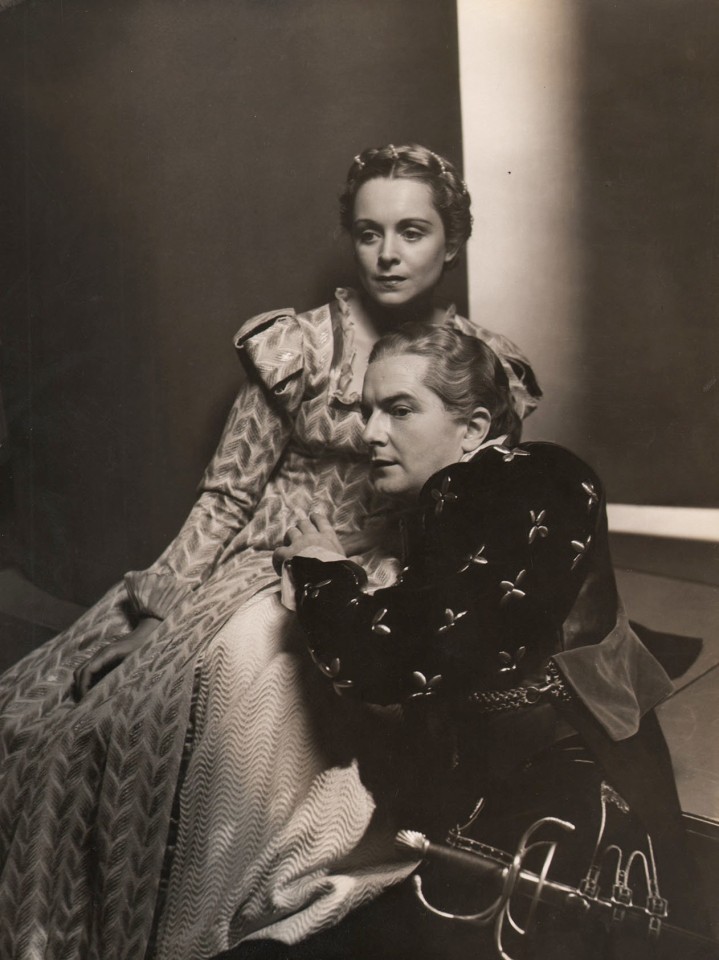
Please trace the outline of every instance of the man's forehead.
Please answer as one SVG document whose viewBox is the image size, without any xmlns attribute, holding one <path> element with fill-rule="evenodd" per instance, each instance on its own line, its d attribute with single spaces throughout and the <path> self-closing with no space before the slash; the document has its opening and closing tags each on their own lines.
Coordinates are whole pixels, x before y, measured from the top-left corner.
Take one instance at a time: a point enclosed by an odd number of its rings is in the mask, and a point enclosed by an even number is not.
<svg viewBox="0 0 719 960">
<path fill-rule="evenodd" d="M 424 377 L 427 366 L 427 359 L 414 355 L 403 354 L 384 357 L 370 364 L 365 377 L 363 392 L 363 401 L 383 399 L 398 394 L 409 394 L 414 395 L 424 387 Z"/>
</svg>

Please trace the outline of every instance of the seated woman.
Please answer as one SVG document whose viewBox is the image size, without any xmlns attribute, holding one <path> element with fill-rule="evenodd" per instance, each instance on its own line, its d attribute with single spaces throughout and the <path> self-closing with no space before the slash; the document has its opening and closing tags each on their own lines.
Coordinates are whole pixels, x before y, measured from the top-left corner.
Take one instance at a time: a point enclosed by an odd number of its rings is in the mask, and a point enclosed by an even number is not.
<svg viewBox="0 0 719 960">
<path fill-rule="evenodd" d="M 324 509 L 343 538 L 372 542 L 369 526 L 376 509 L 367 474 L 358 400 L 369 350 L 378 336 L 406 320 L 407 312 L 468 330 L 474 327 L 435 298 L 442 276 L 459 258 L 471 231 L 470 193 L 452 163 L 423 146 L 409 144 L 366 149 L 350 165 L 339 211 L 355 255 L 360 290 L 339 289 L 331 302 L 310 311 L 272 310 L 244 322 L 234 342 L 248 375 L 233 405 L 221 441 L 201 483 L 199 498 L 178 536 L 148 569 L 131 572 L 74 625 L 12 667 L 0 679 L 0 862 L 0 957 L 58 960 L 71 954 L 104 960 L 143 957 L 201 960 L 229 947 L 271 918 L 313 900 L 312 921 L 303 913 L 296 923 L 305 932 L 366 896 L 381 881 L 338 879 L 335 886 L 298 881 L 321 860 L 325 876 L 353 849 L 372 815 L 372 800 L 350 769 L 322 774 L 330 760 L 314 747 L 309 725 L 297 721 L 276 756 L 295 759 L 294 775 L 274 781 L 274 804 L 268 805 L 256 777 L 250 727 L 269 755 L 274 748 L 266 736 L 279 717 L 303 716 L 303 691 L 285 648 L 288 616 L 277 601 L 278 582 L 271 556 L 285 529 L 315 505 Z M 291 819 L 334 793 L 352 798 L 353 821 L 338 826 L 331 857 L 325 849 L 297 857 L 293 872 L 281 869 Z M 477 328 L 504 356 L 519 410 L 529 412 L 541 395 L 529 365 L 509 341 Z M 393 567 L 380 555 L 364 558 L 378 582 L 391 582 Z M 269 707 L 253 713 L 257 690 L 267 691 Z M 268 890 L 284 905 L 270 904 Z"/>
<path fill-rule="evenodd" d="M 398 826 L 417 828 L 439 838 L 451 827 L 468 819 L 480 796 L 488 801 L 475 826 L 479 837 L 495 843 L 516 840 L 535 817 L 542 792 L 564 809 L 571 794 L 577 811 L 588 786 L 573 750 L 597 769 L 596 788 L 604 777 L 651 837 L 662 895 L 668 898 L 670 921 L 701 928 L 702 920 L 667 748 L 652 709 L 673 689 L 666 673 L 630 630 L 618 599 L 609 553 L 603 487 L 593 470 L 569 451 L 549 443 L 518 443 L 520 427 L 500 362 L 486 344 L 452 330 L 411 323 L 379 340 L 371 354 L 363 392 L 365 432 L 376 490 L 406 505 L 404 570 L 395 585 L 370 593 L 363 567 L 342 557 L 325 521 L 305 522 L 288 532 L 289 545 L 277 553 L 289 565 L 296 592 L 296 605 L 314 664 L 339 695 L 337 715 L 345 704 L 402 705 L 402 721 L 391 724 L 379 759 L 371 746 L 359 749 L 361 768 L 379 803 L 393 810 Z M 428 949 L 425 926 L 413 949 L 418 957 Z M 443 936 L 437 956 L 454 956 Z"/>
</svg>

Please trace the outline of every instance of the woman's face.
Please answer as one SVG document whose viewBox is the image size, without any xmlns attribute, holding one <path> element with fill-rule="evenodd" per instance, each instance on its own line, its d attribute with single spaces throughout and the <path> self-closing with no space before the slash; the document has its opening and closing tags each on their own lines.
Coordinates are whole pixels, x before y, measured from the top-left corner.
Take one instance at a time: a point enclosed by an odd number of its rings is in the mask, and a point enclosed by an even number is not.
<svg viewBox="0 0 719 960">
<path fill-rule="evenodd" d="M 403 307 L 431 293 L 441 278 L 444 266 L 457 251 L 448 250 L 443 222 L 433 203 L 432 192 L 427 184 L 411 179 L 374 178 L 363 184 L 355 196 L 352 237 L 358 274 L 363 287 L 372 300 L 385 307 Z"/>
<path fill-rule="evenodd" d="M 405 498 L 418 495 L 426 480 L 438 470 L 460 459 L 469 427 L 454 420 L 440 398 L 424 384 L 428 358 L 404 354 L 387 357 L 370 364 L 365 375 L 362 404 L 366 423 L 363 438 L 369 447 L 372 478 L 376 489 L 388 496 Z"/>
</svg>

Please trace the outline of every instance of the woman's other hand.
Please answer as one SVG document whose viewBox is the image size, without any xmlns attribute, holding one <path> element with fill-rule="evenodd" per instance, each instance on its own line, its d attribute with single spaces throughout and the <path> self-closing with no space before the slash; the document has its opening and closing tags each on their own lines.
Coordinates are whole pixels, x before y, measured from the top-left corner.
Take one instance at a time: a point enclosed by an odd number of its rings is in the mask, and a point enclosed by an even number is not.
<svg viewBox="0 0 719 960">
<path fill-rule="evenodd" d="M 276 549 L 273 555 L 273 562 L 275 569 L 279 572 L 285 562 L 309 547 L 320 548 L 344 557 L 346 553 L 332 526 L 324 515 L 312 512 L 307 519 L 302 519 L 294 526 L 289 528 L 285 535 L 285 545 Z"/>
<path fill-rule="evenodd" d="M 125 658 L 141 646 L 158 626 L 161 621 L 152 617 L 148 617 L 141 620 L 137 627 L 129 633 L 111 641 L 95 653 L 81 666 L 74 671 L 74 690 L 76 701 L 82 699 L 92 687 L 108 673 L 123 662 Z"/>
</svg>

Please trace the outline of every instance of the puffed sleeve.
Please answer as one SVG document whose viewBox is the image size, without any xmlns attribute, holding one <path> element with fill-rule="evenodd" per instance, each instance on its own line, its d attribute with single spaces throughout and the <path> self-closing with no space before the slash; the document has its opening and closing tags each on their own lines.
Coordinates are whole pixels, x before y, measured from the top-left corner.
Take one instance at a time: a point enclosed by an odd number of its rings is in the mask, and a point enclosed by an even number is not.
<svg viewBox="0 0 719 960">
<path fill-rule="evenodd" d="M 401 584 L 370 594 L 366 592 L 367 576 L 363 568 L 348 560 L 326 561 L 299 555 L 289 561 L 296 590 L 296 607 L 299 619 L 307 633 L 309 652 L 316 666 L 333 684 L 337 692 L 381 704 L 402 702 L 413 694 L 407 683 L 407 662 L 421 642 L 414 644 L 411 635 L 410 606 L 402 601 L 412 593 Z"/>
<path fill-rule="evenodd" d="M 236 335 L 235 344 L 248 375 L 230 411 L 220 442 L 199 486 L 199 497 L 179 533 L 154 564 L 146 570 L 129 572 L 124 578 L 128 593 L 137 615 L 164 619 L 178 602 L 210 575 L 226 543 L 250 520 L 270 475 L 276 466 L 288 441 L 304 389 L 304 350 L 302 330 L 294 311 L 285 310 L 263 314 L 249 320 Z"/>
<path fill-rule="evenodd" d="M 529 360 L 516 344 L 507 337 L 483 327 L 459 315 L 454 315 L 450 322 L 453 327 L 463 333 L 477 337 L 487 343 L 499 358 L 507 376 L 514 406 L 520 418 L 524 419 L 536 409 L 543 395 L 537 377 Z"/>
</svg>

